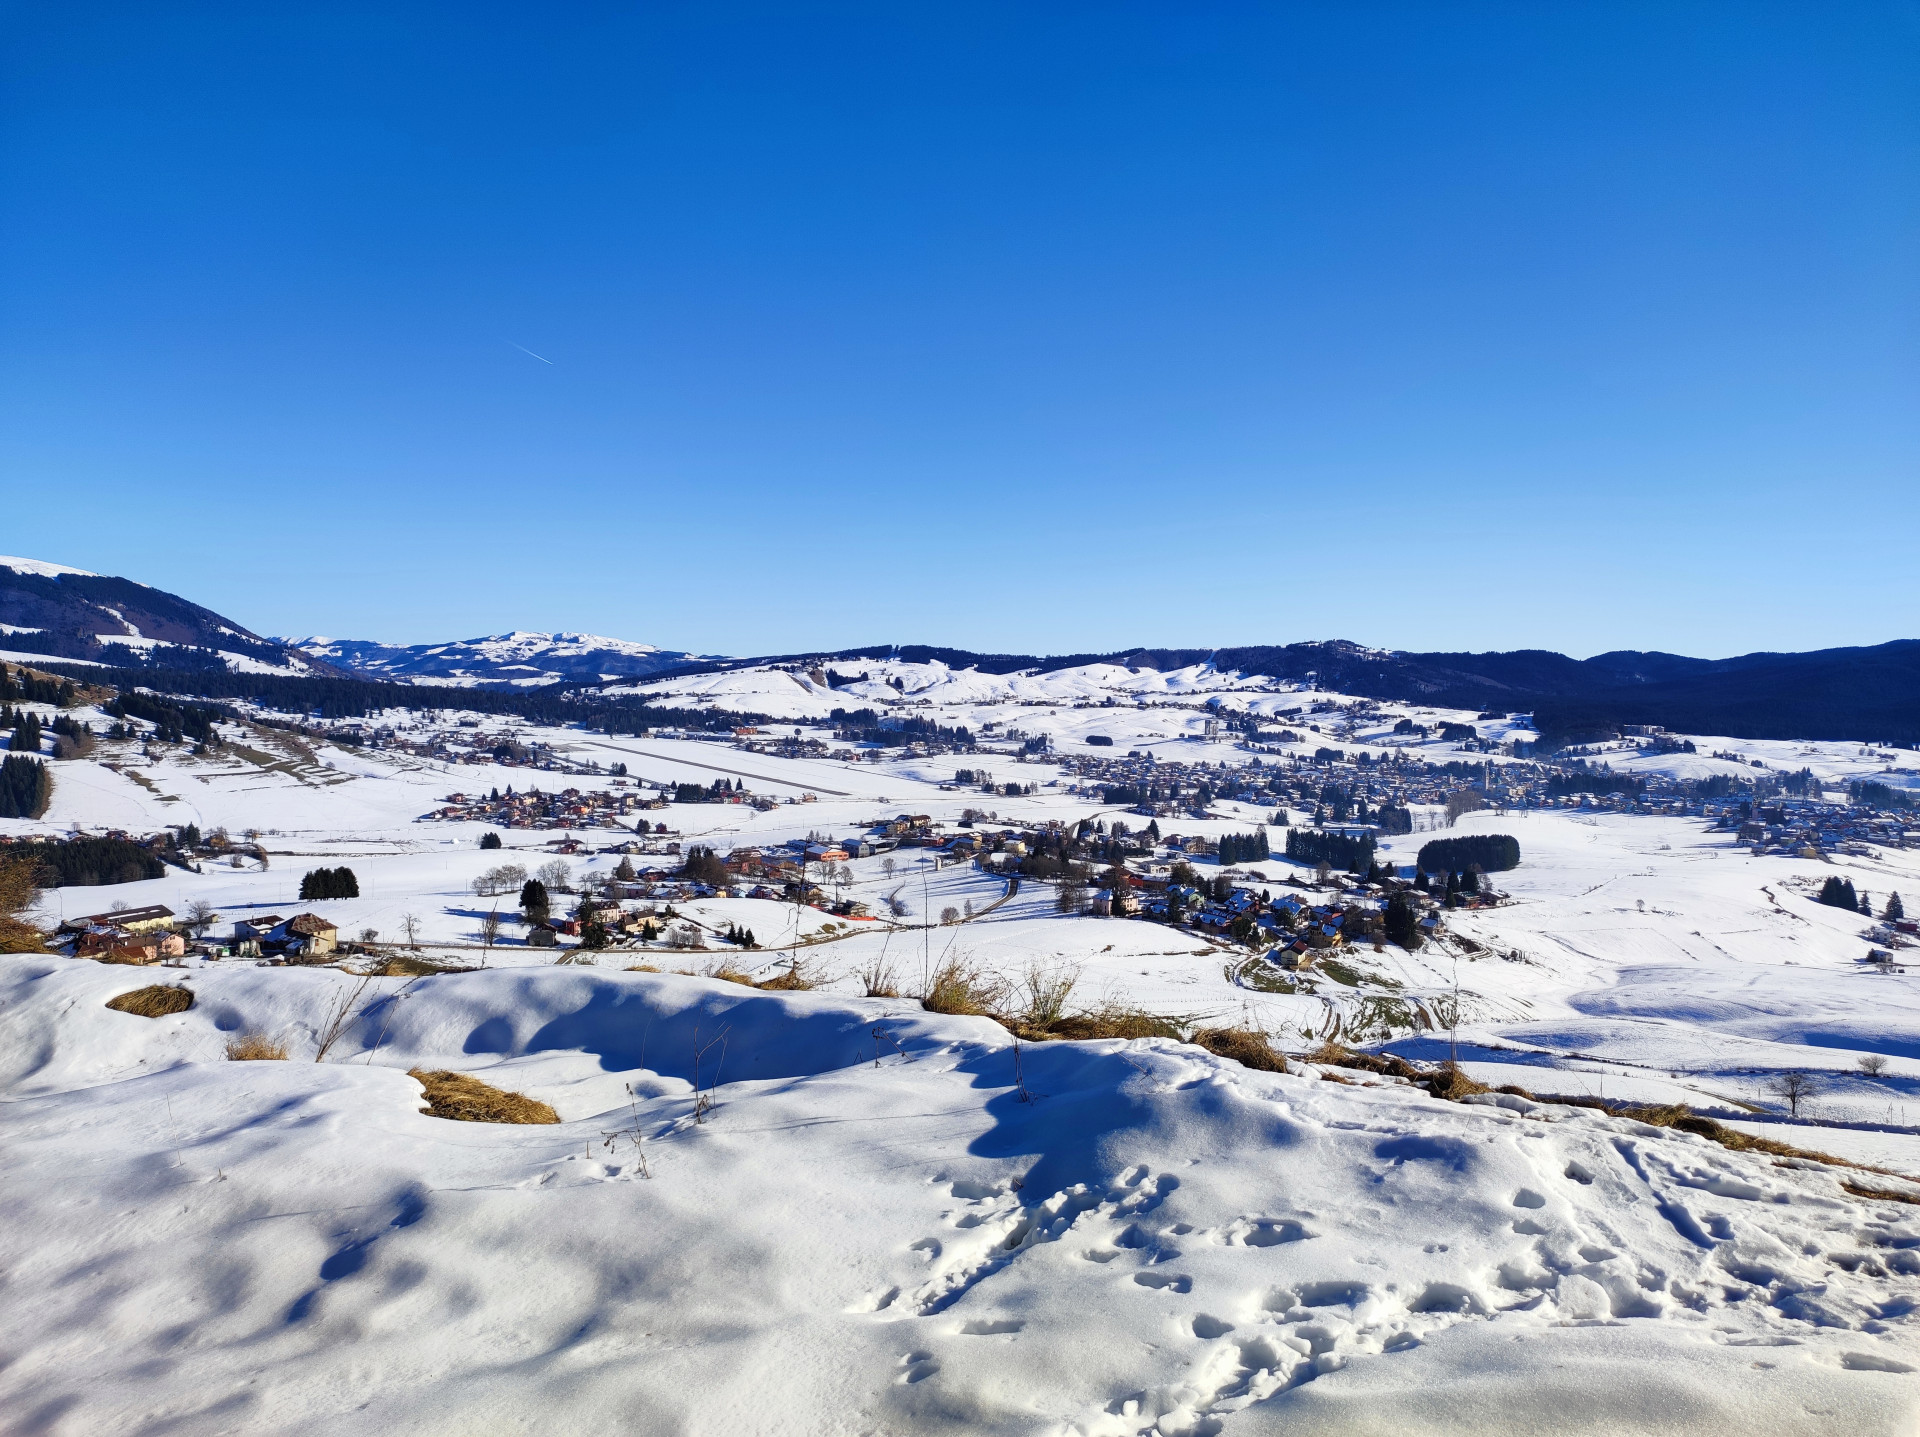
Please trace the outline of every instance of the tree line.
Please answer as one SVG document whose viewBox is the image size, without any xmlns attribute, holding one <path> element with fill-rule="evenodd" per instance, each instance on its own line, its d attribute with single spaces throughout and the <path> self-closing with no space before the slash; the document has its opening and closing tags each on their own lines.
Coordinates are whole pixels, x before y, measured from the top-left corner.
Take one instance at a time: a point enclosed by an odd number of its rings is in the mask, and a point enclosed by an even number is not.
<svg viewBox="0 0 1920 1437">
<path fill-rule="evenodd" d="M 1325 862 L 1337 868 L 1361 874 L 1371 868 L 1377 840 L 1370 834 L 1354 836 L 1294 828 L 1289 828 L 1284 855 L 1291 861 L 1310 864 Z"/>
<path fill-rule="evenodd" d="M 1517 839 L 1508 835 L 1480 834 L 1433 840 L 1423 845 L 1416 858 L 1417 868 L 1424 873 L 1461 873 L 1477 867 L 1484 872 L 1506 871 L 1518 867 L 1521 855 Z"/>
<path fill-rule="evenodd" d="M 359 898 L 360 891 L 356 876 L 350 867 L 341 866 L 336 868 L 323 867 L 307 872 L 302 879 L 298 897 L 303 901 Z"/>
</svg>

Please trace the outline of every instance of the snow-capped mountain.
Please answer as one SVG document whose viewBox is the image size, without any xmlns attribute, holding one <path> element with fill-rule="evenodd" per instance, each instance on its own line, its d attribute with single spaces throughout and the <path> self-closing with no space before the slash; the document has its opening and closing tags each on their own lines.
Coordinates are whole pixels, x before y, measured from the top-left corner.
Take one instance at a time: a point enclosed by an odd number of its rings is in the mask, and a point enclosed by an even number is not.
<svg viewBox="0 0 1920 1437">
<path fill-rule="evenodd" d="M 223 666 L 232 671 L 302 674 L 332 671 L 275 640 L 266 639 L 202 606 L 139 582 L 36 559 L 0 555 L 0 650 L 22 659 L 44 659 L 104 663 L 117 666 L 202 669 Z"/>
<path fill-rule="evenodd" d="M 369 678 L 427 684 L 475 687 L 535 686 L 623 677 L 642 677 L 698 660 L 701 656 L 646 644 L 584 633 L 516 631 L 505 634 L 444 643 L 404 646 L 318 636 L 286 641 L 311 659 Z"/>
</svg>

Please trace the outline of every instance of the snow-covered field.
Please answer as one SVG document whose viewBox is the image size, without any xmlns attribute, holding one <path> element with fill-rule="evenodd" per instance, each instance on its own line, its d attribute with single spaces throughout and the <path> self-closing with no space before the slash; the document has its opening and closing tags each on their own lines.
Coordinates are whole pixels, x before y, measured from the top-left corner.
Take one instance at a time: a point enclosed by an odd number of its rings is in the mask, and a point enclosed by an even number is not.
<svg viewBox="0 0 1920 1437">
<path fill-rule="evenodd" d="M 140 970 L 44 956 L 0 958 L 1 1411 L 8 1431 L 482 1433 L 1912 1432 L 1920 1415 L 1920 1207 L 1841 1186 L 1920 1192 L 1898 1178 L 1726 1150 L 1694 1135 L 1504 1095 L 1457 1105 L 1354 1072 L 1258 1073 L 1170 1039 L 1015 1046 L 999 1025 L 864 996 L 856 972 L 882 962 L 913 992 L 928 969 L 958 954 L 1008 977 L 1072 975 L 1076 1004 L 1124 1003 L 1202 1023 L 1263 1027 L 1296 1053 L 1362 1027 L 1383 997 L 1429 1015 L 1459 1007 L 1458 1030 L 1412 1025 L 1381 1035 L 1412 1058 L 1459 1057 L 1483 1082 L 1740 1113 L 1748 1131 L 1920 1178 L 1920 977 L 1865 968 L 1867 920 L 1810 901 L 1822 876 L 1920 901 L 1920 851 L 1758 859 L 1693 819 L 1539 812 L 1466 817 L 1459 830 L 1514 833 L 1525 861 L 1500 879 L 1516 902 L 1455 920 L 1466 947 L 1355 954 L 1363 982 L 1286 993 L 1251 985 L 1226 947 L 1156 923 L 1060 916 L 1040 883 L 967 923 L 929 924 L 942 909 L 1004 898 L 998 877 L 901 853 L 851 862 L 855 897 L 899 892 L 907 918 L 828 931 L 819 911 L 736 897 L 685 905 L 695 918 L 754 927 L 765 951 L 738 957 L 773 973 L 793 940 L 824 988 L 785 994 L 627 964 L 699 968 L 717 954 L 603 953 L 590 968 L 505 940 L 482 971 L 409 980 L 229 961 Z M 254 729 L 214 757 L 107 744 L 90 760 L 57 763 L 53 810 L 5 832 L 258 828 L 271 863 L 48 894 L 45 918 L 202 898 L 229 918 L 307 910 L 393 938 L 411 914 L 428 943 L 476 943 L 485 911 L 471 880 L 498 861 L 545 862 L 547 832 L 509 831 L 504 853 L 479 850 L 480 825 L 416 822 L 452 791 L 612 782 L 286 741 Z M 708 743 L 514 726 L 566 754 L 666 782 L 738 777 L 777 806 L 677 805 L 661 812 L 684 842 L 728 847 L 855 832 L 894 813 L 1076 819 L 1102 810 L 1040 764 L 990 754 L 959 761 L 1042 787 L 1022 798 L 949 790 L 955 758 L 789 759 Z M 1208 696 L 1277 715 L 1321 698 L 1203 672 L 986 676 L 871 664 L 872 699 L 928 698 L 918 716 L 1080 743 L 1089 732 L 1186 762 L 1247 760 L 1206 727 Z M 554 1105 L 558 1126 L 460 1125 L 423 1115 L 410 1068 L 458 1069 Z M 757 669 L 648 686 L 806 723 L 863 695 Z M 1887 767 L 1861 747 L 1703 740 L 1665 763 L 1711 764 L 1717 747 L 1843 780 Z M 108 998 L 158 980 L 190 987 L 193 1009 L 153 1020 L 107 1010 Z M 301 903 L 302 872 L 346 862 L 361 898 Z M 1810 1069 L 1822 1083 L 1794 1125 L 1766 1086 L 1782 1069 Z M 226 1062 L 225 1042 L 243 1032 L 284 1041 L 291 1062 Z M 1388 734 L 1307 732 L 1299 746 L 1384 746 Z M 1214 834 L 1252 821 L 1224 805 L 1181 830 Z M 343 1000 L 354 1017 L 320 1063 L 319 1035 Z"/>
</svg>

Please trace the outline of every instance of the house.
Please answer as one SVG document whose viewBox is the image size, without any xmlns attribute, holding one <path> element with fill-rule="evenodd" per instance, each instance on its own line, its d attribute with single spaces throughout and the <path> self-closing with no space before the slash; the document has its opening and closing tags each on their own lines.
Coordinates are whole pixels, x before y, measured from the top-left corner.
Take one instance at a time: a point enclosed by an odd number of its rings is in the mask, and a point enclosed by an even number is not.
<svg viewBox="0 0 1920 1437">
<path fill-rule="evenodd" d="M 284 919 L 277 915 L 263 915 L 235 922 L 232 941 L 237 952 L 244 954 L 279 954 L 295 961 L 319 961 L 333 954 L 338 948 L 338 926 L 319 915 L 307 913 Z"/>
<path fill-rule="evenodd" d="M 545 923 L 536 923 L 530 927 L 525 941 L 529 947 L 544 948 L 557 948 L 557 936 L 555 928 Z"/>
<path fill-rule="evenodd" d="M 61 925 L 61 931 L 79 932 L 91 926 L 113 926 L 135 934 L 159 928 L 171 928 L 176 920 L 172 910 L 164 905 L 151 905 L 144 907 L 118 910 L 69 920 Z"/>
<path fill-rule="evenodd" d="M 180 934 L 155 932 L 131 933 L 124 929 L 106 925 L 95 925 L 80 934 L 74 946 L 74 956 L 92 958 L 102 961 L 140 965 L 155 963 L 164 958 L 179 957 L 185 954 L 185 940 Z"/>
</svg>

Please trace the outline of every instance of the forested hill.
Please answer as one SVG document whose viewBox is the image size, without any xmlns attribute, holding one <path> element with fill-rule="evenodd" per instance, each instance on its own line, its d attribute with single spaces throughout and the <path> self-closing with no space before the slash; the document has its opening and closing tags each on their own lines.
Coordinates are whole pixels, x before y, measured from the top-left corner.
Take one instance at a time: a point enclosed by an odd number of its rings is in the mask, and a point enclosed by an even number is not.
<svg viewBox="0 0 1920 1437">
<path fill-rule="evenodd" d="M 135 666 L 157 661 L 171 667 L 217 667 L 253 663 L 299 673 L 332 673 L 333 669 L 179 596 L 124 578 L 101 575 L 41 561 L 0 557 L 0 647 L 16 653 Z"/>
</svg>

